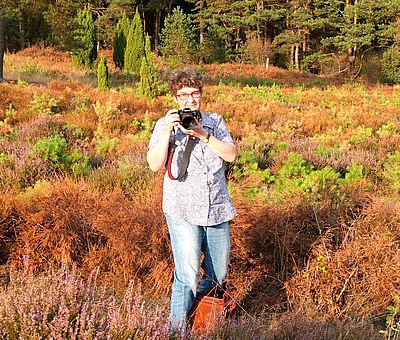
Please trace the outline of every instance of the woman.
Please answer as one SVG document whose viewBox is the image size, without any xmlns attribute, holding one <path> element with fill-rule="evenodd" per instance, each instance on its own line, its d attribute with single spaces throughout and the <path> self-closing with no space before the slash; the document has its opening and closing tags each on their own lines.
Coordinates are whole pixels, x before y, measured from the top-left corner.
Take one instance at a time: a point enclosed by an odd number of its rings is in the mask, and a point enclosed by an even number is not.
<svg viewBox="0 0 400 340">
<path fill-rule="evenodd" d="M 200 268 L 201 251 L 205 255 L 201 265 L 204 272 L 198 291 L 205 292 L 223 283 L 227 274 L 230 246 L 229 222 L 236 214 L 226 185 L 224 161 L 233 162 L 237 152 L 231 136 L 221 116 L 215 113 L 204 113 L 200 111 L 203 93 L 202 76 L 191 67 L 174 70 L 169 80 L 169 88 L 180 110 L 186 109 L 199 115 L 195 115 L 195 127 L 183 128 L 180 115 L 176 109 L 169 110 L 164 117 L 158 120 L 149 144 L 147 160 L 152 171 L 157 171 L 168 165 L 171 175 L 165 174 L 163 192 L 163 211 L 165 215 L 170 236 L 175 266 L 171 300 L 170 324 L 173 329 L 183 328 L 189 311 L 196 295 Z M 186 173 L 178 180 L 174 179 L 182 169 L 184 154 L 189 139 L 193 139 L 194 145 L 189 157 Z"/>
</svg>

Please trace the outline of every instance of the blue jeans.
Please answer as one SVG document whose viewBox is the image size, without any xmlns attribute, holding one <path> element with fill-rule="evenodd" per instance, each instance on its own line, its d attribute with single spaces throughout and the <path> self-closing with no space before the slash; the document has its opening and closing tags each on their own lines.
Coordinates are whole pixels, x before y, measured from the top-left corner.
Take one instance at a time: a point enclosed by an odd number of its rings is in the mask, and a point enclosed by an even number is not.
<svg viewBox="0 0 400 340">
<path fill-rule="evenodd" d="M 185 325 L 187 314 L 193 303 L 196 294 L 200 268 L 200 257 L 202 251 L 204 256 L 201 266 L 204 272 L 199 287 L 199 291 L 204 292 L 224 282 L 227 274 L 230 249 L 230 236 L 229 223 L 225 222 L 218 225 L 206 227 L 191 224 L 184 221 L 178 220 L 166 215 L 167 222 L 171 241 L 175 267 L 174 272 L 174 280 L 172 288 L 170 320 L 171 327 L 174 329 L 182 329 Z"/>
</svg>

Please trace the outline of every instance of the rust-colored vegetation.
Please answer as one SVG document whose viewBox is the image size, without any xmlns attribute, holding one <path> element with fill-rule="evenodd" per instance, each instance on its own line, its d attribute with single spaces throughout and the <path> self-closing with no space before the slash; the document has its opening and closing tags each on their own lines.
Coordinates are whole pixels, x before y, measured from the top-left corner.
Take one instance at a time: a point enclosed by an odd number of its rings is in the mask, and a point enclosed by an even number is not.
<svg viewBox="0 0 400 340">
<path fill-rule="evenodd" d="M 227 166 L 228 185 L 239 214 L 232 223 L 232 250 L 228 283 L 241 307 L 252 315 L 303 310 L 302 314 L 285 315 L 280 321 L 273 319 L 271 332 L 296 332 L 318 320 L 373 319 L 384 318 L 388 306 L 393 305 L 400 294 L 400 206 L 400 104 L 398 88 L 349 84 L 339 85 L 298 72 L 244 65 L 210 65 L 201 69 L 209 83 L 205 87 L 204 110 L 218 112 L 223 115 L 239 148 L 238 160 Z M 117 83 L 112 91 L 98 92 L 85 77 L 73 68 L 69 57 L 61 53 L 35 47 L 15 55 L 7 55 L 5 74 L 21 77 L 0 86 L 0 260 L 4 267 L 28 268 L 37 271 L 75 264 L 85 277 L 98 268 L 100 281 L 118 290 L 126 288 L 130 281 L 141 282 L 145 291 L 159 297 L 169 294 L 172 278 L 173 262 L 161 205 L 162 174 L 152 174 L 145 163 L 147 144 L 154 124 L 174 103 L 166 93 L 153 100 L 140 99 L 133 88 Z M 35 82 L 47 71 L 46 82 L 40 85 Z M 31 84 L 26 64 L 35 70 Z M 160 88 L 165 88 L 165 80 L 160 78 Z"/>
</svg>

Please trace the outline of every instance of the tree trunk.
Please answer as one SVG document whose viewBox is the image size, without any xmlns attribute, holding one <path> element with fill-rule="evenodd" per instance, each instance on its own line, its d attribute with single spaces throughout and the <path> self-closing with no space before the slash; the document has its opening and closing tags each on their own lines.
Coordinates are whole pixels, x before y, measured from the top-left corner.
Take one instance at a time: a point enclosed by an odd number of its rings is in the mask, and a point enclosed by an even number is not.
<svg viewBox="0 0 400 340">
<path fill-rule="evenodd" d="M 154 50 L 155 56 L 158 56 L 159 52 L 158 50 L 159 40 L 160 29 L 161 17 L 161 11 L 160 9 L 156 9 L 155 18 L 154 38 Z"/>
<path fill-rule="evenodd" d="M 290 48 L 290 67 L 293 67 L 294 65 L 294 51 L 295 49 L 293 43 Z"/>
<path fill-rule="evenodd" d="M 204 48 L 204 26 L 202 22 L 200 22 L 200 30 L 199 34 L 200 34 L 199 38 L 200 50 L 199 64 L 203 64 L 204 62 L 204 54 L 203 56 Z"/>
<path fill-rule="evenodd" d="M 5 48 L 6 30 L 6 22 L 0 20 L 0 82 L 4 82 L 5 81 L 3 75 L 3 65 Z"/>
<path fill-rule="evenodd" d="M 296 44 L 295 46 L 294 57 L 294 61 L 295 69 L 298 70 L 299 70 L 300 66 L 299 68 L 299 44 Z"/>
</svg>

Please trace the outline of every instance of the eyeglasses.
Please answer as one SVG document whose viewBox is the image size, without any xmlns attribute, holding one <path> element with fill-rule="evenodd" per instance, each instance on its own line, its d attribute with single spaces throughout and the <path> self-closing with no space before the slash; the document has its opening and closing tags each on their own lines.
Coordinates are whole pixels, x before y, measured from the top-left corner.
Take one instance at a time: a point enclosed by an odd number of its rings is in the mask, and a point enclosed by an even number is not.
<svg viewBox="0 0 400 340">
<path fill-rule="evenodd" d="M 187 93 L 181 93 L 176 95 L 177 98 L 181 100 L 187 100 L 191 95 L 194 98 L 198 98 L 202 95 L 201 91 L 195 91 L 189 94 Z"/>
</svg>

